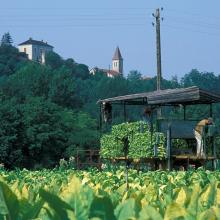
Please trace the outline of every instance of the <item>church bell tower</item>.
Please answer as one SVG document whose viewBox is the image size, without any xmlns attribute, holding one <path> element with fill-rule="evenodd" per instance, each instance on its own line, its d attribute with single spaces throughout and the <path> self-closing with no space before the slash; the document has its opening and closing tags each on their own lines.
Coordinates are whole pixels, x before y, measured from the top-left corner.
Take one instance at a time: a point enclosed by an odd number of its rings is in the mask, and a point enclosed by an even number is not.
<svg viewBox="0 0 220 220">
<path fill-rule="evenodd" d="M 112 70 L 117 72 L 123 74 L 123 59 L 121 55 L 121 53 L 119 47 L 117 47 L 113 57 L 112 60 Z"/>
</svg>

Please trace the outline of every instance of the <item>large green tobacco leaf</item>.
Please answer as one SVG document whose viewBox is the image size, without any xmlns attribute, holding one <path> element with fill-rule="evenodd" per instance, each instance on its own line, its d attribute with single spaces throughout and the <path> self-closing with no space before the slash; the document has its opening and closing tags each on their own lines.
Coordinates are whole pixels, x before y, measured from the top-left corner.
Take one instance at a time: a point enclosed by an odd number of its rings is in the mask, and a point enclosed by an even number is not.
<svg viewBox="0 0 220 220">
<path fill-rule="evenodd" d="M 211 208 L 209 207 L 214 206 L 215 202 L 216 194 L 217 189 L 216 191 L 216 183 L 212 181 L 210 185 L 210 189 L 208 197 L 207 206 L 207 208 Z"/>
<path fill-rule="evenodd" d="M 187 212 L 186 219 L 189 220 L 194 220 L 198 215 L 199 201 L 200 191 L 201 189 L 199 185 L 198 184 L 194 186 L 191 198 L 189 204 L 187 208 Z"/>
<path fill-rule="evenodd" d="M 43 199 L 44 201 L 48 203 L 50 207 L 54 210 L 57 215 L 61 220 L 64 219 L 66 220 L 71 219 L 68 216 L 67 210 L 74 211 L 72 207 L 68 204 L 62 200 L 57 196 L 53 194 L 42 189 L 40 189 L 39 194 Z"/>
<path fill-rule="evenodd" d="M 93 191 L 87 186 L 82 185 L 81 181 L 78 178 L 74 177 L 70 179 L 67 185 L 63 187 L 61 194 L 60 192 L 60 197 L 74 209 L 74 213 L 77 220 L 81 220 L 88 219 L 89 212 L 88 210 L 91 205 L 93 198 Z"/>
<path fill-rule="evenodd" d="M 9 211 L 6 204 L 3 192 L 2 193 L 2 188 L 0 191 L 0 216 L 3 217 L 9 214 Z"/>
<path fill-rule="evenodd" d="M 220 209 L 216 207 L 213 207 L 199 214 L 198 219 L 199 220 L 219 220 L 220 218 Z"/>
<path fill-rule="evenodd" d="M 90 218 L 99 218 L 105 220 L 116 220 L 115 216 L 114 215 L 114 210 L 113 205 L 109 197 L 103 196 L 95 196 L 91 205 L 90 210 Z"/>
<path fill-rule="evenodd" d="M 170 220 L 180 218 L 180 217 L 185 218 L 185 217 L 187 213 L 186 209 L 181 206 L 180 205 L 176 203 L 171 203 L 173 204 L 170 204 L 167 208 L 165 213 L 164 220 Z"/>
<path fill-rule="evenodd" d="M 32 206 L 26 207 L 28 206 L 24 207 L 23 205 L 23 208 L 25 212 L 25 213 L 22 218 L 22 220 L 28 220 L 37 218 L 45 202 L 41 199 L 38 201 Z"/>
<path fill-rule="evenodd" d="M 143 207 L 139 215 L 139 216 L 138 220 L 161 220 L 163 219 L 161 215 L 159 213 L 154 207 L 150 206 L 146 206 L 144 207 Z"/>
<path fill-rule="evenodd" d="M 11 190 L 6 183 L 2 182 L 0 182 L 0 208 L 1 206 L 0 214 L 7 216 L 10 219 L 18 219 L 19 209 L 19 204 L 18 200 L 16 196 Z"/>
<path fill-rule="evenodd" d="M 136 200 L 132 198 L 128 199 L 125 202 L 118 205 L 115 211 L 115 214 L 118 220 L 133 219 L 137 219 L 140 211 L 141 210 L 141 206 L 139 202 Z"/>
</svg>

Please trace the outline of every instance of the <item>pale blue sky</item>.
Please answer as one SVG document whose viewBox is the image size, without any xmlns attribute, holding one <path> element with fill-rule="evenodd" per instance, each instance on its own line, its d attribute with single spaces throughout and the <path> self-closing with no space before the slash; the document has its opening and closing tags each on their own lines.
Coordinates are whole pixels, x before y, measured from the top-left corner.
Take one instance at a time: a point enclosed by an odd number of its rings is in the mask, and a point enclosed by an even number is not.
<svg viewBox="0 0 220 220">
<path fill-rule="evenodd" d="M 119 46 L 124 60 L 124 71 L 126 75 L 131 70 L 139 70 L 143 75 L 152 76 L 156 74 L 155 31 L 151 24 L 154 20 L 151 15 L 157 7 L 164 7 L 162 14 L 164 20 L 161 24 L 162 62 L 162 76 L 168 79 L 173 75 L 177 75 L 179 79 L 193 68 L 196 68 L 201 71 L 208 71 L 216 74 L 220 74 L 220 58 L 219 54 L 220 46 L 220 17 L 219 13 L 220 1 L 218 0 L 207 1 L 201 0 L 154 0 L 107 0 L 61 0 L 14 0 L 2 1 L 0 9 L 0 34 L 9 31 L 13 38 L 15 46 L 31 37 L 37 40 L 44 40 L 54 46 L 56 52 L 65 58 L 72 57 L 78 62 L 86 64 L 90 67 L 96 66 L 104 68 L 108 68 L 117 45 Z"/>
</svg>

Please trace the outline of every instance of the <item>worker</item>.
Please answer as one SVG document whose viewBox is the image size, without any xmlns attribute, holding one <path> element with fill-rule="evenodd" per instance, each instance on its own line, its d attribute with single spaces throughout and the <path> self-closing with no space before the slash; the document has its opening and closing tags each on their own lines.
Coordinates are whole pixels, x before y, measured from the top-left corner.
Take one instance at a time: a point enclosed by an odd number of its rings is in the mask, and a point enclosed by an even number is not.
<svg viewBox="0 0 220 220">
<path fill-rule="evenodd" d="M 145 108 L 143 114 L 143 120 L 146 124 L 147 122 L 148 127 L 150 131 L 153 131 L 153 127 L 152 116 L 152 109 L 148 108 Z"/>
<path fill-rule="evenodd" d="M 213 119 L 211 118 L 206 118 L 202 120 L 201 120 L 196 126 L 194 130 L 195 137 L 197 142 L 197 156 L 200 157 L 205 157 L 204 148 L 204 143 L 203 139 L 205 132 L 205 126 L 212 125 L 213 123 Z"/>
<path fill-rule="evenodd" d="M 111 104 L 107 102 L 103 102 L 103 106 L 102 104 L 103 110 L 103 118 L 105 123 L 111 123 L 112 119 L 112 108 Z"/>
</svg>

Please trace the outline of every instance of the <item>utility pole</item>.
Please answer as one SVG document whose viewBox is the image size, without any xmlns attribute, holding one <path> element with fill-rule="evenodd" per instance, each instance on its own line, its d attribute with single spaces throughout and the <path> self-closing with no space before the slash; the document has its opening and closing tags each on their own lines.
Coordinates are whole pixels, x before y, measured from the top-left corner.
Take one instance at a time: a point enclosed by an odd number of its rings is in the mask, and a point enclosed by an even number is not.
<svg viewBox="0 0 220 220">
<path fill-rule="evenodd" d="M 162 76 L 161 59 L 161 47 L 160 30 L 160 20 L 162 20 L 163 20 L 163 18 L 161 19 L 160 16 L 160 9 L 158 8 L 157 8 L 155 13 L 152 14 L 153 16 L 156 20 L 156 22 L 151 24 L 154 26 L 156 25 L 156 45 L 157 63 L 157 91 L 161 90 L 162 86 L 161 87 Z M 157 118 L 161 118 L 162 116 L 162 110 L 160 106 L 157 110 Z M 161 8 L 162 11 L 164 9 L 162 8 Z"/>
<path fill-rule="evenodd" d="M 156 23 L 156 45 L 157 61 L 157 90 L 161 90 L 162 86 L 161 85 L 162 74 L 161 71 L 162 73 L 161 69 L 162 71 L 161 64 L 161 48 L 160 31 L 160 9 L 159 8 L 155 10 L 157 12 L 152 14 L 154 18 L 155 16 L 156 21 L 154 25 L 154 23 L 152 23 L 153 27 Z M 164 9 L 162 8 L 161 8 L 162 11 Z M 163 21 L 163 18 L 162 19 Z"/>
</svg>

